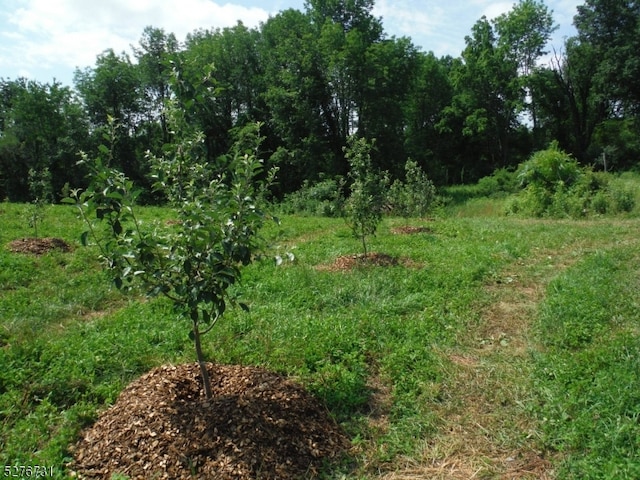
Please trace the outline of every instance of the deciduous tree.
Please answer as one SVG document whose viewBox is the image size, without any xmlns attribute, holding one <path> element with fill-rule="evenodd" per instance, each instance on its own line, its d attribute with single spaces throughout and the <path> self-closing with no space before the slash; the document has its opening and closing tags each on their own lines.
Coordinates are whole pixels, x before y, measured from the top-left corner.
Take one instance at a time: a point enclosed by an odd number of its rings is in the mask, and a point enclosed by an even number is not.
<svg viewBox="0 0 640 480">
<path fill-rule="evenodd" d="M 388 184 L 388 177 L 372 167 L 370 152 L 373 146 L 373 140 L 370 144 L 366 138 L 359 138 L 355 136 L 350 136 L 344 150 L 346 158 L 351 168 L 349 176 L 352 178 L 351 193 L 346 203 L 347 220 L 351 227 L 353 236 L 362 242 L 364 257 L 368 254 L 366 240 L 368 236 L 374 235 L 381 220 L 386 197 L 386 188 Z"/>
<path fill-rule="evenodd" d="M 538 0 L 519 0 L 508 13 L 502 14 L 494 20 L 495 29 L 498 36 L 498 45 L 503 51 L 506 58 L 516 62 L 524 96 L 523 103 L 529 111 L 533 129 L 537 131 L 537 113 L 530 78 L 537 66 L 537 61 L 546 53 L 545 48 L 550 39 L 552 33 L 559 27 L 554 24 L 552 14 L 544 3 Z"/>
<path fill-rule="evenodd" d="M 181 321 L 186 320 L 191 324 L 190 337 L 194 344 L 207 398 L 211 398 L 211 387 L 201 337 L 211 330 L 224 313 L 228 304 L 236 304 L 236 298 L 230 290 L 240 280 L 242 267 L 251 263 L 259 243 L 257 235 L 266 218 L 261 202 L 264 198 L 264 190 L 273 177 L 263 177 L 263 163 L 255 155 L 260 137 L 254 127 L 248 127 L 226 158 L 222 170 L 206 160 L 202 143 L 205 138 L 186 123 L 183 110 L 174 109 L 170 116 L 170 123 L 177 135 L 166 156 L 152 159 L 157 181 L 155 185 L 170 201 L 176 215 L 177 225 L 171 228 L 142 224 L 137 216 L 136 203 L 140 190 L 120 171 L 110 165 L 112 151 L 102 148 L 102 155 L 94 159 L 83 157 L 91 172 L 91 185 L 81 194 L 75 193 L 76 201 L 89 228 L 82 236 L 83 244 L 90 238 L 99 245 L 101 255 L 118 289 L 128 289 L 140 283 L 149 296 L 162 295 L 170 299 Z M 104 237 L 100 228 L 101 222 L 107 225 Z M 249 309 L 245 304 L 239 303 L 243 309 Z"/>
</svg>

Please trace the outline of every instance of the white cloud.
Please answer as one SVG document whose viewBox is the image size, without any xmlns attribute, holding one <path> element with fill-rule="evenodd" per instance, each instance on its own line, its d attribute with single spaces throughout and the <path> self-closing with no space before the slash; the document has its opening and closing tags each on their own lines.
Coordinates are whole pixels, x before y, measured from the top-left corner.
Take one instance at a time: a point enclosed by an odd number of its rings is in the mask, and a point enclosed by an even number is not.
<svg viewBox="0 0 640 480">
<path fill-rule="evenodd" d="M 486 6 L 483 10 L 482 15 L 486 16 L 487 20 L 492 20 L 496 18 L 502 14 L 509 12 L 512 8 L 514 4 L 513 2 L 495 2 Z"/>
<path fill-rule="evenodd" d="M 378 0 L 375 4 L 372 14 L 377 17 L 383 17 L 383 21 L 385 25 L 393 25 L 393 30 L 398 32 L 399 35 L 413 36 L 417 33 L 423 34 L 430 34 L 442 24 L 443 18 L 443 10 L 437 6 L 423 7 L 418 9 L 407 1 Z"/>
<path fill-rule="evenodd" d="M 557 22 L 563 25 L 569 26 L 573 23 L 573 18 L 577 13 L 577 6 L 583 3 L 577 0 L 556 0 L 553 4 L 554 16 Z"/>
<path fill-rule="evenodd" d="M 258 7 L 246 7 L 229 3 L 221 5 L 209 0 L 183 0 L 179 2 L 167 0 L 112 0 L 108 1 L 74 0 L 23 0 L 18 8 L 4 13 L 6 23 L 0 37 L 0 68 L 19 65 L 18 75 L 29 75 L 30 70 L 40 70 L 55 66 L 72 72 L 75 67 L 93 66 L 97 55 L 111 47 L 117 52 L 130 51 L 130 45 L 136 45 L 145 27 L 150 25 L 175 34 L 180 42 L 189 33 L 200 28 L 221 28 L 235 25 L 239 19 L 248 26 L 256 26 L 267 19 L 270 12 Z"/>
<path fill-rule="evenodd" d="M 149 0 L 14 0 L 0 2 L 0 76 L 10 77 L 25 76 L 48 82 L 54 76 L 70 85 L 74 68 L 95 65 L 96 56 L 111 47 L 118 53 L 130 50 L 131 45 L 137 45 L 145 27 L 150 25 L 175 34 L 180 41 L 196 29 L 232 26 L 240 19 L 248 26 L 254 27 L 279 11 L 288 8 L 304 9 L 304 0 Z M 447 0 L 443 3 L 411 0 L 375 0 L 373 14 L 383 18 L 384 31 L 390 36 L 407 36 L 425 51 L 432 51 L 438 56 L 448 55 L 459 56 L 465 46 L 465 36 L 469 35 L 474 24 L 484 15 L 491 19 L 510 10 L 518 0 Z M 554 34 L 553 45 L 561 50 L 563 37 L 574 34 L 571 23 L 580 0 L 545 0 L 561 30 Z"/>
<path fill-rule="evenodd" d="M 393 32 L 393 35 L 410 37 L 415 45 L 422 47 L 423 51 L 432 51 L 438 56 L 450 54 L 461 51 L 464 44 L 464 36 L 467 32 L 466 18 L 462 15 L 463 3 L 452 2 L 446 5 L 430 3 L 417 7 L 415 2 L 408 0 L 397 1 L 391 0 L 377 0 L 372 14 L 377 17 L 383 17 L 383 25 L 386 33 Z"/>
</svg>

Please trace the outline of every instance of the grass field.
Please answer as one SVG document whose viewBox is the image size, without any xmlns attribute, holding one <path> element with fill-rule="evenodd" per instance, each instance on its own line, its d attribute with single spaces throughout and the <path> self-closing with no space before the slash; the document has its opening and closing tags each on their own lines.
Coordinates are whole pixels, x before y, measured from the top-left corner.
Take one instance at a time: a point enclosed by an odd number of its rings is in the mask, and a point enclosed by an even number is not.
<svg viewBox="0 0 640 480">
<path fill-rule="evenodd" d="M 640 478 L 640 255 L 638 215 L 580 220 L 535 220 L 502 216 L 502 199 L 471 199 L 463 205 L 451 205 L 429 220 L 412 220 L 411 225 L 427 227 L 421 234 L 392 233 L 404 220 L 386 218 L 369 248 L 398 259 L 397 266 L 365 266 L 343 272 L 329 267 L 338 256 L 361 253 L 343 219 L 287 216 L 264 232 L 272 247 L 268 255 L 246 269 L 239 290 L 252 311 L 230 310 L 205 340 L 206 355 L 213 361 L 231 364 L 260 365 L 296 378 L 325 403 L 353 441 L 349 460 L 326 470 L 325 478 L 362 479 L 459 478 Z M 72 253 L 53 252 L 40 256 L 9 252 L 10 241 L 33 235 L 24 217 L 24 205 L 0 203 L 0 466 L 37 465 L 53 467 L 56 478 L 66 478 L 64 466 L 80 430 L 92 423 L 130 381 L 157 365 L 195 361 L 188 325 L 177 320 L 165 300 L 124 297 L 110 286 L 96 259 L 96 250 L 78 245 L 82 227 L 72 207 L 48 206 L 40 233 L 64 239 L 74 246 Z M 143 210 L 146 222 L 166 220 L 168 212 L 158 207 Z M 276 266 L 272 257 L 289 252 L 296 258 Z"/>
</svg>

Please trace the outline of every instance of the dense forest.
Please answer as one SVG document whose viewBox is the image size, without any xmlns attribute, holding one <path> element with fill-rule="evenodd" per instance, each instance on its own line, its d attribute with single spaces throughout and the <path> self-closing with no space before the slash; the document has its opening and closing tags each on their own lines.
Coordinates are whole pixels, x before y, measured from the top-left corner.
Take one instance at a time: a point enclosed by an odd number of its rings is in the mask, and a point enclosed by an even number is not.
<svg viewBox="0 0 640 480">
<path fill-rule="evenodd" d="M 191 125 L 205 134 L 205 156 L 213 162 L 230 148 L 236 132 L 249 122 L 261 122 L 262 157 L 280 168 L 276 196 L 295 191 L 304 183 L 348 174 L 343 148 L 351 134 L 375 140 L 372 162 L 395 179 L 403 176 L 406 159 L 413 159 L 437 185 L 472 182 L 498 169 L 514 167 L 553 141 L 583 164 L 610 170 L 637 168 L 640 150 L 640 0 L 588 0 L 578 8 L 573 21 L 578 35 L 566 39 L 562 50 L 549 52 L 547 44 L 556 27 L 551 10 L 540 0 L 519 0 L 509 12 L 491 20 L 479 18 L 466 38 L 460 58 L 438 57 L 413 45 L 411 39 L 386 36 L 380 19 L 372 16 L 373 0 L 307 0 L 304 11 L 289 9 L 278 13 L 253 30 L 239 22 L 232 28 L 195 30 L 180 43 L 173 34 L 149 25 L 131 53 L 108 50 L 99 54 L 93 67 L 75 71 L 73 88 L 56 83 L 44 84 L 22 78 L 0 80 L 0 199 L 30 201 L 30 173 L 49 183 L 52 200 L 57 202 L 68 188 L 84 186 L 86 173 L 77 164 L 80 150 L 92 156 L 103 146 L 110 127 L 116 130 L 110 145 L 116 165 L 138 184 L 149 187 L 148 153 L 159 155 L 173 138 L 164 106 L 174 102 Z"/>
</svg>

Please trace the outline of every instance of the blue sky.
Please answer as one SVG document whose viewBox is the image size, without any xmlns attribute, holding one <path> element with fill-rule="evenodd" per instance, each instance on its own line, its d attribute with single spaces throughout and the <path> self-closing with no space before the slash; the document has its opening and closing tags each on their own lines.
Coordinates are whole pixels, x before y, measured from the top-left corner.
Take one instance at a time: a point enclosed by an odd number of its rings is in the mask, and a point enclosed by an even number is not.
<svg viewBox="0 0 640 480">
<path fill-rule="evenodd" d="M 22 76 L 42 82 L 51 82 L 54 78 L 66 85 L 72 85 L 74 69 L 93 66 L 97 55 L 111 47 L 117 52 L 131 52 L 131 45 L 137 45 L 144 28 L 150 25 L 175 34 L 181 42 L 188 33 L 197 29 L 232 26 L 239 20 L 252 28 L 280 11 L 289 8 L 304 10 L 304 0 L 3 0 L 0 6 L 0 78 L 12 79 Z M 469 34 L 474 23 L 484 15 L 490 19 L 510 10 L 515 1 L 468 0 L 425 1 L 407 0 L 375 0 L 374 16 L 382 17 L 385 33 L 389 36 L 407 36 L 424 51 L 432 51 L 437 55 L 459 56 L 464 46 L 464 37 Z M 563 38 L 576 34 L 571 24 L 580 0 L 547 0 L 546 4 L 553 13 L 555 22 L 560 26 L 550 44 L 557 50 L 562 50 Z"/>
</svg>

